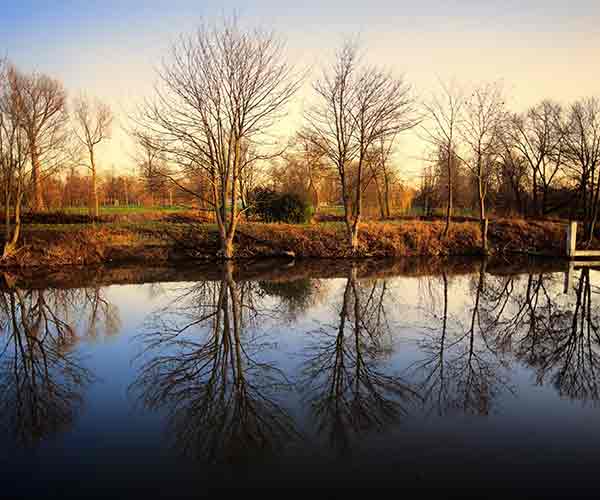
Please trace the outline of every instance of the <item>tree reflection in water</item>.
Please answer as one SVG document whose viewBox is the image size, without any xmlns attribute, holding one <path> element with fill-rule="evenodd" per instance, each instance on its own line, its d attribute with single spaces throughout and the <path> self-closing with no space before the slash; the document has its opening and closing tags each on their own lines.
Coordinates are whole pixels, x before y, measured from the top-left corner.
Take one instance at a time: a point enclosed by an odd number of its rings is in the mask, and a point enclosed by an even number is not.
<svg viewBox="0 0 600 500">
<path fill-rule="evenodd" d="M 392 354 L 392 341 L 385 306 L 387 287 L 386 281 L 362 282 L 357 279 L 357 271 L 354 267 L 346 280 L 342 301 L 339 307 L 339 321 L 334 325 L 325 326 L 312 333 L 312 343 L 308 350 L 301 377 L 301 385 L 306 398 L 310 403 L 314 418 L 318 423 L 318 432 L 326 435 L 334 448 L 341 452 L 347 452 L 351 445 L 352 438 L 368 430 L 379 430 L 396 421 L 405 413 L 408 402 L 418 397 L 416 391 L 404 380 L 388 372 L 386 362 Z"/>
<path fill-rule="evenodd" d="M 440 279 L 443 299 L 441 307 L 436 307 L 433 297 L 428 302 L 431 306 L 426 333 L 419 344 L 426 357 L 414 365 L 424 397 L 430 408 L 442 414 L 453 409 L 471 413 L 487 414 L 499 393 L 513 390 L 507 383 L 510 360 L 517 360 L 535 370 L 537 384 L 542 385 L 549 380 L 561 395 L 584 401 L 599 401 L 598 380 L 600 355 L 599 316 L 593 300 L 598 291 L 591 286 L 589 269 L 583 269 L 571 294 L 565 298 L 560 291 L 560 280 L 557 276 L 543 273 L 515 276 L 494 276 L 485 272 L 484 263 L 469 294 L 473 305 L 467 315 L 451 314 L 449 306 L 450 286 L 451 279 L 444 273 Z"/>
<path fill-rule="evenodd" d="M 554 291 L 549 290 L 547 284 L 551 278 L 541 275 L 535 277 L 529 274 L 525 293 L 515 293 L 510 289 L 504 293 L 506 301 L 512 300 L 514 313 L 505 315 L 502 319 L 497 321 L 497 333 L 496 340 L 498 345 L 512 350 L 517 358 L 535 370 L 537 383 L 541 385 L 549 380 L 561 395 L 577 400 L 598 402 L 599 398 L 598 377 L 600 373 L 600 345 L 598 308 L 593 303 L 593 298 L 599 294 L 592 286 L 589 269 L 582 269 L 574 288 L 566 300 L 554 287 Z"/>
<path fill-rule="evenodd" d="M 62 290 L 21 290 L 7 286 L 0 293 L 0 399 L 0 419 L 5 431 L 23 445 L 34 446 L 46 437 L 67 428 L 72 424 L 82 400 L 83 389 L 92 379 L 90 372 L 83 367 L 72 350 L 78 338 L 72 325 L 67 319 L 69 293 Z"/>
<path fill-rule="evenodd" d="M 141 398 L 145 406 L 152 409 L 167 408 L 169 415 L 169 423 L 176 445 L 183 453 L 212 462 L 229 462 L 242 461 L 257 455 L 270 455 L 278 451 L 282 445 L 300 437 L 292 419 L 275 397 L 277 392 L 288 388 L 289 383 L 282 371 L 272 364 L 259 360 L 260 352 L 269 347 L 262 333 L 254 331 L 253 324 L 261 316 L 260 303 L 256 298 L 255 284 L 248 282 L 236 283 L 233 278 L 232 264 L 226 264 L 220 282 L 201 282 L 183 292 L 167 309 L 154 316 L 151 332 L 144 334 L 145 354 L 152 357 L 142 365 L 139 377 L 132 388 Z"/>
<path fill-rule="evenodd" d="M 464 315 L 450 314 L 449 301 L 450 293 L 450 279 L 444 271 L 441 278 L 443 302 L 441 315 L 434 310 L 429 311 L 428 324 L 425 334 L 418 344 L 427 357 L 413 364 L 420 382 L 420 386 L 429 409 L 441 415 L 451 411 L 484 415 L 491 411 L 494 399 L 503 389 L 510 389 L 507 384 L 506 361 L 490 342 L 489 326 L 486 322 L 487 314 L 485 308 L 486 264 L 482 262 L 479 272 L 475 275 L 470 287 L 469 297 L 472 304 Z M 436 303 L 433 298 L 426 302 L 432 305 Z"/>
</svg>

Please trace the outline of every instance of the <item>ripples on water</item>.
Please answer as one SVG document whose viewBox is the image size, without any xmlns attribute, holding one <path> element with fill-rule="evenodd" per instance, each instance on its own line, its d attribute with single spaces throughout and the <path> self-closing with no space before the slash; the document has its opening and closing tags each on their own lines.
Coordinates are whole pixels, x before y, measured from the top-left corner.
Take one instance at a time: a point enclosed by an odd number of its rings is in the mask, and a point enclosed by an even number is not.
<svg viewBox="0 0 600 500">
<path fill-rule="evenodd" d="M 510 267 L 471 260 L 430 268 L 405 262 L 279 266 L 243 270 L 227 267 L 204 270 L 111 270 L 79 279 L 81 287 L 57 279 L 39 283 L 6 274 L 0 295 L 0 457 L 6 495 L 104 495 L 134 489 L 167 496 L 183 493 L 200 494 L 205 487 L 287 483 L 302 486 L 325 483 L 415 486 L 588 486 L 595 480 L 600 448 L 599 392 L 600 370 L 599 273 L 590 269 L 572 270 L 567 279 L 561 263 Z M 155 280 L 162 281 L 143 284 L 107 284 Z"/>
</svg>

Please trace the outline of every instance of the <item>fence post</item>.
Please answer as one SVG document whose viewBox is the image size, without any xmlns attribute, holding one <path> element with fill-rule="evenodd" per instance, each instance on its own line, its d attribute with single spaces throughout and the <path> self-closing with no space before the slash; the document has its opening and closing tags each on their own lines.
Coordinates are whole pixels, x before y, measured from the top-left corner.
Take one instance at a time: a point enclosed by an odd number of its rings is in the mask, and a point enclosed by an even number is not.
<svg viewBox="0 0 600 500">
<path fill-rule="evenodd" d="M 571 220 L 567 228 L 566 252 L 568 257 L 571 259 L 575 258 L 576 254 L 576 246 L 577 226 L 577 222 Z"/>
</svg>

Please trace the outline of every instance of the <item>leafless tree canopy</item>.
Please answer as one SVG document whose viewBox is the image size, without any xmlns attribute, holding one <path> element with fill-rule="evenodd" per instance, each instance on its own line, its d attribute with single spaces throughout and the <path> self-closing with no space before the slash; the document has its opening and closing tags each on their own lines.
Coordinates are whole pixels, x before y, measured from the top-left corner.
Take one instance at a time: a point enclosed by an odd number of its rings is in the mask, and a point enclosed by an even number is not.
<svg viewBox="0 0 600 500">
<path fill-rule="evenodd" d="M 109 107 L 105 104 L 98 100 L 91 100 L 83 95 L 75 100 L 74 107 L 75 135 L 87 152 L 89 157 L 89 164 L 87 165 L 91 172 L 92 176 L 92 200 L 90 200 L 90 209 L 95 217 L 99 217 L 99 207 L 97 181 L 96 146 L 110 137 L 111 127 L 113 116 Z"/>
<path fill-rule="evenodd" d="M 437 95 L 433 95 L 431 101 L 424 104 L 425 114 L 427 119 L 422 126 L 425 140 L 433 146 L 436 161 L 442 161 L 445 165 L 447 188 L 446 221 L 444 235 L 448 235 L 453 206 L 453 178 L 455 174 L 453 167 L 456 163 L 458 144 L 458 131 L 461 125 L 462 115 L 462 108 L 464 104 L 464 100 L 461 89 L 455 83 L 447 84 L 440 82 L 441 92 Z"/>
<path fill-rule="evenodd" d="M 182 186 L 182 180 L 193 175 L 199 176 L 210 186 L 210 196 L 203 200 L 213 207 L 218 224 L 224 258 L 231 257 L 234 233 L 240 216 L 238 181 L 244 170 L 251 169 L 256 162 L 268 156 L 261 146 L 269 142 L 267 132 L 281 117 L 286 105 L 299 86 L 299 79 L 283 58 L 283 46 L 274 34 L 260 30 L 247 30 L 241 27 L 235 18 L 216 25 L 203 24 L 194 35 L 182 37 L 173 48 L 170 60 L 160 69 L 154 99 L 143 106 L 137 121 L 153 140 L 152 145 L 164 154 L 178 169 L 178 174 L 169 177 L 174 182 Z"/>
<path fill-rule="evenodd" d="M 314 144 L 331 162 L 337 170 L 339 176 L 349 242 L 354 250 L 357 245 L 367 159 L 371 150 L 381 141 L 386 141 L 403 131 L 413 127 L 418 123 L 411 87 L 401 78 L 394 77 L 390 72 L 360 62 L 356 44 L 347 41 L 338 52 L 331 67 L 324 69 L 321 77 L 312 85 L 318 102 L 306 114 L 306 126 L 303 136 Z"/>
<path fill-rule="evenodd" d="M 29 161 L 30 146 L 23 120 L 22 104 L 18 92 L 19 80 L 17 70 L 5 61 L 0 60 L 0 179 L 2 183 L 2 202 L 4 209 L 4 245 L 2 253 L 2 260 L 12 254 L 16 249 L 20 233 L 20 216 L 23 199 L 32 180 L 32 172 Z M 14 212 L 14 229 L 11 223 L 11 212 Z"/>
<path fill-rule="evenodd" d="M 40 210 L 44 208 L 44 201 L 42 197 L 42 186 L 43 178 L 51 174 L 59 167 L 63 148 L 68 136 L 67 131 L 68 117 L 66 101 L 66 92 L 62 83 L 43 74 L 34 73 L 26 74 L 14 69 L 13 73 L 15 98 L 18 102 L 21 116 L 21 125 L 24 129 L 27 136 L 33 178 L 33 210 Z"/>
</svg>

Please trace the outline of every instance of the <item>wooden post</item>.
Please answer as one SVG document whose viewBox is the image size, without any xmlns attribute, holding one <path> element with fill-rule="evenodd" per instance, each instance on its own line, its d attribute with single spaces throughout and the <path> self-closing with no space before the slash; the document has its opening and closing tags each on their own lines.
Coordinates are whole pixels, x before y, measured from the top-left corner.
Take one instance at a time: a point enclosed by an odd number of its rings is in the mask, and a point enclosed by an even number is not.
<svg viewBox="0 0 600 500">
<path fill-rule="evenodd" d="M 488 220 L 486 217 L 481 223 L 482 250 L 485 255 L 486 254 L 488 253 L 488 243 L 487 239 L 488 227 Z"/>
<path fill-rule="evenodd" d="M 576 255 L 576 246 L 577 226 L 577 222 L 571 220 L 567 228 L 566 250 L 567 258 L 574 259 Z"/>
</svg>

